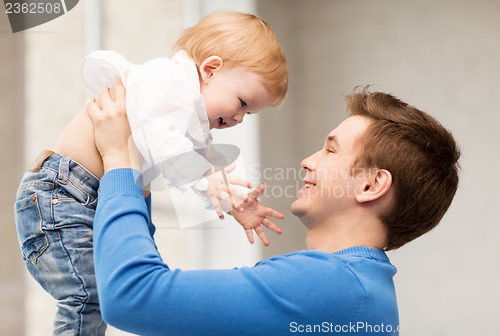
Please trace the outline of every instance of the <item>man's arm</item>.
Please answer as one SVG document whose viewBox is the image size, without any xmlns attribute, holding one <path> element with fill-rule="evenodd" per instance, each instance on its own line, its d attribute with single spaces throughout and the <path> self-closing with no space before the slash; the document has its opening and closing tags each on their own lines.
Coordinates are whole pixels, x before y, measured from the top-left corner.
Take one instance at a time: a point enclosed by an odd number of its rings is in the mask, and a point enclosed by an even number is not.
<svg viewBox="0 0 500 336">
<path fill-rule="evenodd" d="M 149 213 L 141 191 L 135 184 L 134 169 L 116 169 L 105 174 L 101 180 L 99 202 L 94 223 L 95 267 L 102 313 L 105 321 L 121 329 L 143 335 L 158 335 L 163 333 L 189 335 L 235 335 L 254 334 L 263 322 L 268 329 L 277 315 L 286 311 L 286 301 L 282 302 L 271 293 L 266 291 L 266 283 L 260 279 L 249 269 L 190 271 L 171 270 L 162 260 L 155 247 L 147 226 Z"/>
<path fill-rule="evenodd" d="M 148 213 L 142 192 L 135 184 L 134 169 L 115 169 L 105 174 L 101 180 L 99 200 L 94 223 L 94 239 L 95 269 L 102 313 L 105 321 L 114 326 L 127 331 L 143 335 L 248 335 L 263 334 L 282 335 L 290 333 L 289 324 L 294 321 L 310 323 L 335 317 L 345 319 L 345 314 L 352 314 L 360 301 L 360 293 L 358 289 L 347 291 L 338 287 L 347 284 L 352 288 L 356 286 L 357 280 L 341 263 L 331 262 L 325 253 L 318 253 L 319 259 L 299 253 L 287 256 L 279 256 L 262 262 L 251 268 L 190 271 L 172 270 L 162 261 L 148 230 Z"/>
</svg>

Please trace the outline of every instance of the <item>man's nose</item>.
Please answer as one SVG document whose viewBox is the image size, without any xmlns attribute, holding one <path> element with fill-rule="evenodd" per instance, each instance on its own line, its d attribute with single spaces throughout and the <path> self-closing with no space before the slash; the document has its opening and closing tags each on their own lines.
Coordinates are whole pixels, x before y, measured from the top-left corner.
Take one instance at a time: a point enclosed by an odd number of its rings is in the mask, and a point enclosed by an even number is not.
<svg viewBox="0 0 500 336">
<path fill-rule="evenodd" d="M 318 152 L 311 155 L 305 159 L 301 162 L 301 168 L 307 171 L 311 171 L 315 170 L 315 158 L 318 153 Z"/>
</svg>

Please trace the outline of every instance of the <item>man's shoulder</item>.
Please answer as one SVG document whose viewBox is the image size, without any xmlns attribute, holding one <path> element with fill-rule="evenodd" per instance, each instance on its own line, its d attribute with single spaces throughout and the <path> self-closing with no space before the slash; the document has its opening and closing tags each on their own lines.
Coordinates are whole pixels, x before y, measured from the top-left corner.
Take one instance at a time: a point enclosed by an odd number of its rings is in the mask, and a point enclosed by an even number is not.
<svg viewBox="0 0 500 336">
<path fill-rule="evenodd" d="M 336 287 L 341 287 L 347 283 L 351 284 L 350 290 L 357 289 L 363 290 L 379 283 L 390 283 L 397 270 L 391 263 L 383 251 L 365 247 L 359 248 L 357 247 L 337 252 L 330 253 L 312 250 L 303 250 L 276 256 L 266 259 L 256 264 L 256 271 L 264 273 L 275 274 L 289 278 L 310 278 L 310 281 L 319 285 L 326 285 Z M 329 280 L 335 280 L 335 282 L 327 281 Z"/>
<path fill-rule="evenodd" d="M 330 279 L 334 277 L 338 278 L 343 277 L 352 278 L 355 276 L 349 265 L 349 261 L 345 258 L 332 253 L 327 253 L 319 251 L 307 250 L 303 250 L 281 255 L 277 255 L 261 261 L 254 267 L 263 271 L 274 272 L 290 277 L 298 276 L 303 277 L 314 277 L 317 279 Z"/>
<path fill-rule="evenodd" d="M 326 252 L 315 250 L 302 250 L 293 252 L 286 254 L 274 256 L 261 261 L 256 265 L 260 265 L 278 262 L 293 263 L 344 264 L 353 264 L 357 262 L 361 263 L 366 262 L 373 262 L 390 265 L 390 261 L 384 251 L 373 248 L 362 246 L 357 246 L 334 252 Z"/>
<path fill-rule="evenodd" d="M 318 319 L 326 321 L 336 318 L 349 320 L 355 317 L 359 310 L 359 304 L 365 300 L 365 290 L 357 275 L 351 268 L 348 261 L 344 257 L 329 253 L 306 250 L 272 257 L 259 262 L 251 271 L 254 277 L 260 279 L 265 283 L 268 290 L 276 296 L 287 300 L 292 304 L 307 311 L 310 319 Z"/>
<path fill-rule="evenodd" d="M 337 252 L 331 253 L 309 250 L 299 251 L 266 259 L 256 265 L 255 272 L 264 279 L 269 289 L 279 294 L 283 299 L 293 297 L 293 302 L 302 307 L 306 307 L 326 321 L 332 319 L 339 321 L 353 321 L 361 317 L 371 321 L 373 317 L 373 310 L 397 316 L 397 307 L 393 279 L 395 268 L 391 264 L 384 251 L 370 248 L 357 247 Z M 305 295 L 296 295 L 303 292 Z"/>
</svg>

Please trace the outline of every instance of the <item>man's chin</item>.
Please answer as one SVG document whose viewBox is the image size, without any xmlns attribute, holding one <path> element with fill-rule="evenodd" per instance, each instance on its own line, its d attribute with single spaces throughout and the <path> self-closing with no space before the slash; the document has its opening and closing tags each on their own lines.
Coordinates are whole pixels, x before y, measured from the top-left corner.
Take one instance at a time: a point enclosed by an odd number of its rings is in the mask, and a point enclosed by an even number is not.
<svg viewBox="0 0 500 336">
<path fill-rule="evenodd" d="M 305 211 L 305 207 L 300 204 L 301 203 L 299 199 L 297 199 L 292 203 L 290 207 L 291 213 L 300 219 L 303 215 Z"/>
</svg>

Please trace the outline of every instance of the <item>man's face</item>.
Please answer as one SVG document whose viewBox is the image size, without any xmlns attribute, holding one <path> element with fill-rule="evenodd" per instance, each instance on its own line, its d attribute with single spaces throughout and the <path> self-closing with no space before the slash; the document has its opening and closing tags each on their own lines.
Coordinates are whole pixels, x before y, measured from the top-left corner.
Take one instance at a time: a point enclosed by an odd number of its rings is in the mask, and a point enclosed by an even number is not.
<svg viewBox="0 0 500 336">
<path fill-rule="evenodd" d="M 366 117 L 358 116 L 351 116 L 345 120 L 336 128 L 328 134 L 322 149 L 307 158 L 300 165 L 305 170 L 304 187 L 299 192 L 298 198 L 291 206 L 291 211 L 309 228 L 326 220 L 344 215 L 356 205 L 355 192 L 361 187 L 362 181 L 358 175 L 353 177 L 351 167 L 358 154 L 360 149 L 356 141 L 364 133 L 370 122 Z"/>
</svg>

